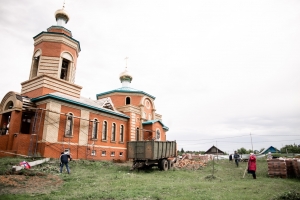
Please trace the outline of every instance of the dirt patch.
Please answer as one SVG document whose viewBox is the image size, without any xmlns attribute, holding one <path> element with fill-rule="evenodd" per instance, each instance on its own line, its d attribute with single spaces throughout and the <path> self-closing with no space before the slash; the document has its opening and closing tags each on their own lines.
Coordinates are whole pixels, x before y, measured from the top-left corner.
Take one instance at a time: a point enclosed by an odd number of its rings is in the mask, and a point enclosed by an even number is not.
<svg viewBox="0 0 300 200">
<path fill-rule="evenodd" d="M 48 193 L 62 185 L 63 182 L 60 177 L 56 175 L 50 174 L 38 173 L 40 174 L 32 175 L 4 175 L 0 176 L 0 194 L 10 194 L 39 193 Z"/>
</svg>

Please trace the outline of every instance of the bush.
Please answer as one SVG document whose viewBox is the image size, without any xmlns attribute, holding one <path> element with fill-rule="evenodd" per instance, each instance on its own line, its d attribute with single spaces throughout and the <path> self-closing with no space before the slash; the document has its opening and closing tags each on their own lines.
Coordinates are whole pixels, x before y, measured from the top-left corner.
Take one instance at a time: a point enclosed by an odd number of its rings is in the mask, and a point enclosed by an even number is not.
<svg viewBox="0 0 300 200">
<path fill-rule="evenodd" d="M 300 193 L 299 193 L 295 191 L 287 191 L 289 192 L 285 192 L 279 196 L 273 199 L 274 200 L 300 200 Z"/>
</svg>

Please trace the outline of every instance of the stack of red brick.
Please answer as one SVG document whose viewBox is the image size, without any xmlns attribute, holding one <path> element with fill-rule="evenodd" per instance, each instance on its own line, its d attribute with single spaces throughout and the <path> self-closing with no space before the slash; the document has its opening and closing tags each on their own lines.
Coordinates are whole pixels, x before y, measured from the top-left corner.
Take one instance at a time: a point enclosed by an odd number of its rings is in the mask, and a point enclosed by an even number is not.
<svg viewBox="0 0 300 200">
<path fill-rule="evenodd" d="M 267 160 L 268 164 L 268 175 L 271 177 L 275 177 L 288 178 L 286 177 L 293 178 L 300 178 L 300 160 L 298 159 L 271 159 Z"/>
</svg>

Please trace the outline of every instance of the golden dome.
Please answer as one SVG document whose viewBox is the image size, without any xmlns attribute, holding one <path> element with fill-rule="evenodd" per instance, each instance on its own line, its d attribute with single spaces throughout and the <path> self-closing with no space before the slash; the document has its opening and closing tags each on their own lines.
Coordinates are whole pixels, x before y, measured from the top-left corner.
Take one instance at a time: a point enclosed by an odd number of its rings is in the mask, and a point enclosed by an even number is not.
<svg viewBox="0 0 300 200">
<path fill-rule="evenodd" d="M 58 18 L 62 18 L 65 19 L 66 23 L 68 22 L 70 18 L 67 12 L 63 9 L 60 9 L 55 12 L 55 17 L 57 21 Z"/>
<path fill-rule="evenodd" d="M 120 78 L 121 82 L 125 80 L 127 80 L 127 81 L 131 82 L 133 78 L 132 77 L 128 71 L 126 70 L 120 74 Z"/>
</svg>

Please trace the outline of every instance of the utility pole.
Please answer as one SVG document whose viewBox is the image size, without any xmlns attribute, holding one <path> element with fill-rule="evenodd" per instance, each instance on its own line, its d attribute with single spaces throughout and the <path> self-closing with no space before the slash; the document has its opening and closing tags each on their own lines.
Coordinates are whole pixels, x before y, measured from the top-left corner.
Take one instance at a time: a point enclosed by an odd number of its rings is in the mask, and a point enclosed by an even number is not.
<svg viewBox="0 0 300 200">
<path fill-rule="evenodd" d="M 252 147 L 252 151 L 254 154 L 253 148 L 252 137 L 250 132 L 251 143 Z"/>
<path fill-rule="evenodd" d="M 218 160 L 218 152 L 217 141 L 216 142 L 217 154 L 217 162 Z"/>
</svg>

